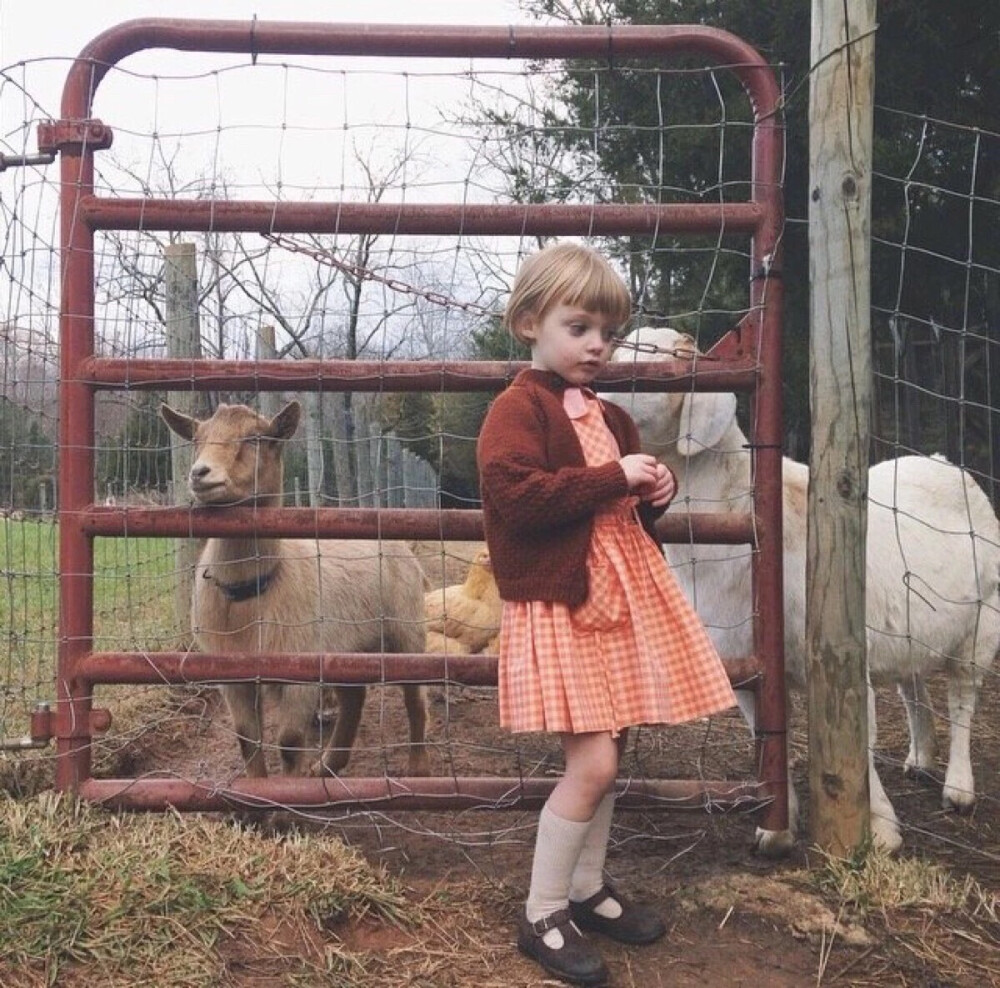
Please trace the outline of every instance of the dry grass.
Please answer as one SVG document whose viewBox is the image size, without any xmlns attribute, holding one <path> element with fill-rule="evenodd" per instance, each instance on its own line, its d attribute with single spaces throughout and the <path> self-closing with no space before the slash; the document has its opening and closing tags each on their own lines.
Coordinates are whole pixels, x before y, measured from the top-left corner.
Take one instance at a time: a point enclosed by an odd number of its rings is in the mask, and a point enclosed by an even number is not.
<svg viewBox="0 0 1000 988">
<path fill-rule="evenodd" d="M 852 915 L 883 927 L 877 945 L 828 978 L 822 950 L 818 984 L 847 983 L 856 986 L 881 985 L 888 970 L 931 981 L 904 980 L 900 984 L 1000 984 L 1000 894 L 984 888 L 970 875 L 958 876 L 939 865 L 917 857 L 894 857 L 874 847 L 866 847 L 849 860 L 821 854 L 820 865 L 805 878 L 836 903 L 841 915 Z M 859 975 L 862 960 L 867 960 L 870 976 Z"/>
<path fill-rule="evenodd" d="M 233 966 L 281 969 L 281 984 L 309 984 L 338 971 L 340 985 L 368 984 L 364 951 L 352 952 L 333 942 L 312 952 L 301 946 L 324 938 L 326 929 L 345 923 L 372 922 L 406 929 L 422 921 L 422 905 L 410 902 L 401 886 L 332 836 L 290 836 L 278 840 L 220 821 L 194 816 L 114 816 L 64 797 L 47 794 L 19 802 L 4 796 L 0 812 L 0 982 L 12 988 L 97 982 L 117 986 L 214 986 L 227 983 Z"/>
<path fill-rule="evenodd" d="M 972 876 L 957 877 L 938 865 L 918 858 L 895 857 L 872 846 L 850 860 L 825 855 L 822 869 L 815 875 L 815 880 L 826 892 L 834 894 L 840 901 L 863 914 L 902 909 L 924 909 L 935 912 L 948 911 L 968 912 L 975 916 L 983 916 L 995 923 L 1000 923 L 1000 897 L 995 893 L 984 890 Z"/>
</svg>

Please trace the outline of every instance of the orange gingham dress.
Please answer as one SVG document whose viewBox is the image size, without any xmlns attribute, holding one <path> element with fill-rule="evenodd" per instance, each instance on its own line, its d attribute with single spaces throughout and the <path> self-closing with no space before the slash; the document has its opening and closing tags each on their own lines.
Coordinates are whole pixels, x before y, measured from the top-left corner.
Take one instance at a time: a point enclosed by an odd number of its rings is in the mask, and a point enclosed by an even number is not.
<svg viewBox="0 0 1000 988">
<path fill-rule="evenodd" d="M 626 727 L 644 724 L 675 724 L 717 713 L 733 706 L 736 701 L 724 667 L 704 627 L 671 572 L 661 552 L 639 523 L 635 509 L 638 499 L 631 495 L 609 504 L 596 514 L 587 560 L 589 596 L 576 610 L 561 602 L 508 600 L 503 606 L 498 664 L 500 722 L 508 730 L 571 733 L 609 731 L 615 737 Z M 580 415 L 580 392 L 568 388 L 565 403 L 581 443 L 587 464 L 593 467 L 621 457 L 616 440 L 604 422 L 598 399 L 586 392 L 585 409 Z"/>
</svg>

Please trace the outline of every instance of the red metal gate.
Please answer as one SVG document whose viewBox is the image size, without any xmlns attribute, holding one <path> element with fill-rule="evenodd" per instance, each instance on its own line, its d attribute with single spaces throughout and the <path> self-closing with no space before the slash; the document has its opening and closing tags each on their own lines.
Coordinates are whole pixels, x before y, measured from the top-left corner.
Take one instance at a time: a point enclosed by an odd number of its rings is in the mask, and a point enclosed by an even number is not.
<svg viewBox="0 0 1000 988">
<path fill-rule="evenodd" d="M 626 786 L 622 805 L 649 805 L 666 797 L 674 808 L 760 803 L 767 829 L 787 828 L 782 601 L 780 346 L 783 139 L 778 90 L 772 71 L 751 47 L 726 32 L 704 27 L 461 27 L 157 20 L 125 22 L 87 45 L 70 71 L 63 94 L 62 119 L 41 127 L 41 149 L 60 152 L 61 172 L 60 618 L 57 710 L 51 715 L 58 744 L 57 786 L 91 799 L 125 807 L 197 809 L 352 806 L 386 809 L 530 806 L 543 802 L 554 782 L 544 779 L 472 778 L 268 778 L 227 782 L 92 778 L 90 752 L 94 732 L 106 728 L 108 715 L 91 704 L 96 684 L 224 682 L 244 678 L 363 683 L 415 680 L 495 686 L 497 666 L 490 657 L 442 655 L 248 655 L 100 652 L 93 651 L 93 540 L 100 536 L 222 537 L 253 528 L 263 536 L 481 539 L 480 512 L 391 509 L 228 508 L 215 510 L 110 508 L 94 504 L 95 398 L 101 389 L 283 389 L 343 391 L 499 390 L 509 378 L 510 365 L 486 362 L 242 361 L 101 358 L 94 347 L 94 234 L 96 230 L 231 231 L 268 233 L 387 232 L 427 235 L 462 232 L 501 235 L 567 235 L 726 232 L 749 236 L 751 261 L 749 314 L 713 349 L 714 362 L 692 368 L 671 359 L 610 365 L 600 385 L 612 389 L 739 391 L 753 394 L 754 515 L 705 514 L 667 519 L 668 540 L 740 543 L 754 546 L 754 655 L 728 665 L 734 682 L 753 683 L 758 692 L 758 780 L 745 782 L 648 780 Z M 736 74 L 753 108 L 752 189 L 748 202 L 681 205 L 453 205 L 190 201 L 103 198 L 94 194 L 94 153 L 110 145 L 111 131 L 91 115 L 93 95 L 109 67 L 133 52 L 161 47 L 188 51 L 357 56 L 516 58 L 667 58 L 693 53 Z"/>
</svg>

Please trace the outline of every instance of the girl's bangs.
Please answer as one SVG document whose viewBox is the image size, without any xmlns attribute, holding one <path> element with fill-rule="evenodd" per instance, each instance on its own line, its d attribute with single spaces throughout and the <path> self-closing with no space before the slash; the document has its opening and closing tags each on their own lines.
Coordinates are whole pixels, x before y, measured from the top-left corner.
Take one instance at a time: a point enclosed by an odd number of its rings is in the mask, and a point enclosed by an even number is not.
<svg viewBox="0 0 1000 988">
<path fill-rule="evenodd" d="M 590 312 L 597 312 L 608 316 L 620 323 L 626 323 L 631 313 L 631 300 L 626 287 L 620 277 L 609 269 L 597 268 L 588 272 L 588 276 L 577 281 L 575 285 L 566 287 L 569 289 L 563 298 L 567 304 L 580 307 Z"/>
</svg>

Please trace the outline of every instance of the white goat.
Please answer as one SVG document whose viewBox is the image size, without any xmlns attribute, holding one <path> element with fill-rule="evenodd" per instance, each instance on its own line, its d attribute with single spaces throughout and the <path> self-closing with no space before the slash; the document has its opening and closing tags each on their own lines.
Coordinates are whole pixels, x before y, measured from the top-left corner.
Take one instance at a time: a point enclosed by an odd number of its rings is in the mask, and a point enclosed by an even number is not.
<svg viewBox="0 0 1000 988">
<path fill-rule="evenodd" d="M 951 743 L 943 794 L 943 806 L 967 811 L 975 801 L 970 755 L 970 734 L 977 690 L 1000 645 L 1000 526 L 986 496 L 969 475 L 941 457 L 906 456 L 874 465 L 869 472 L 866 614 L 869 675 L 872 682 L 895 682 L 906 707 L 911 739 L 906 772 L 927 772 L 934 764 L 936 739 L 923 677 L 941 668 L 947 671 Z M 628 408 L 636 420 L 645 449 L 671 467 L 679 483 L 673 511 L 747 512 L 751 509 L 750 454 L 736 419 L 736 397 L 727 393 L 646 394 L 607 396 Z M 743 547 L 685 543 L 666 547 L 668 558 L 725 659 L 752 654 L 750 557 Z M 807 466 L 783 459 L 783 523 L 786 675 L 790 689 L 805 689 L 805 627 Z M 892 851 L 902 844 L 898 821 L 870 758 L 876 739 L 874 695 L 869 685 L 871 834 Z M 692 338 L 671 329 L 646 327 L 633 332 L 628 340 L 682 354 L 697 352 Z M 798 803 L 789 779 L 791 833 L 757 831 L 761 851 L 777 855 L 787 848 L 797 827 Z M 740 706 L 752 730 L 755 722 L 754 694 L 740 690 Z M 625 346 L 617 351 L 615 360 L 651 359 Z"/>
<path fill-rule="evenodd" d="M 410 549 L 400 542 L 261 538 L 250 532 L 241 537 L 208 539 L 196 567 L 192 605 L 192 629 L 200 649 L 222 653 L 424 652 L 424 572 Z M 189 474 L 190 493 L 203 505 L 281 506 L 283 443 L 295 433 L 300 419 L 300 404 L 292 401 L 271 420 L 242 405 L 220 405 L 209 420 L 193 419 L 163 404 L 160 414 L 171 430 L 194 443 L 195 458 Z M 312 684 L 274 684 L 266 690 L 278 699 L 278 744 L 286 773 L 335 774 L 346 766 L 357 732 L 365 698 L 365 686 L 333 686 L 338 705 L 337 722 L 314 762 L 317 729 L 322 726 L 322 688 Z M 249 777 L 267 775 L 263 746 L 262 699 L 257 683 L 229 683 L 223 687 Z M 409 724 L 409 774 L 427 775 L 427 755 L 424 744 L 427 714 L 426 688 L 408 683 L 402 687 Z"/>
</svg>

